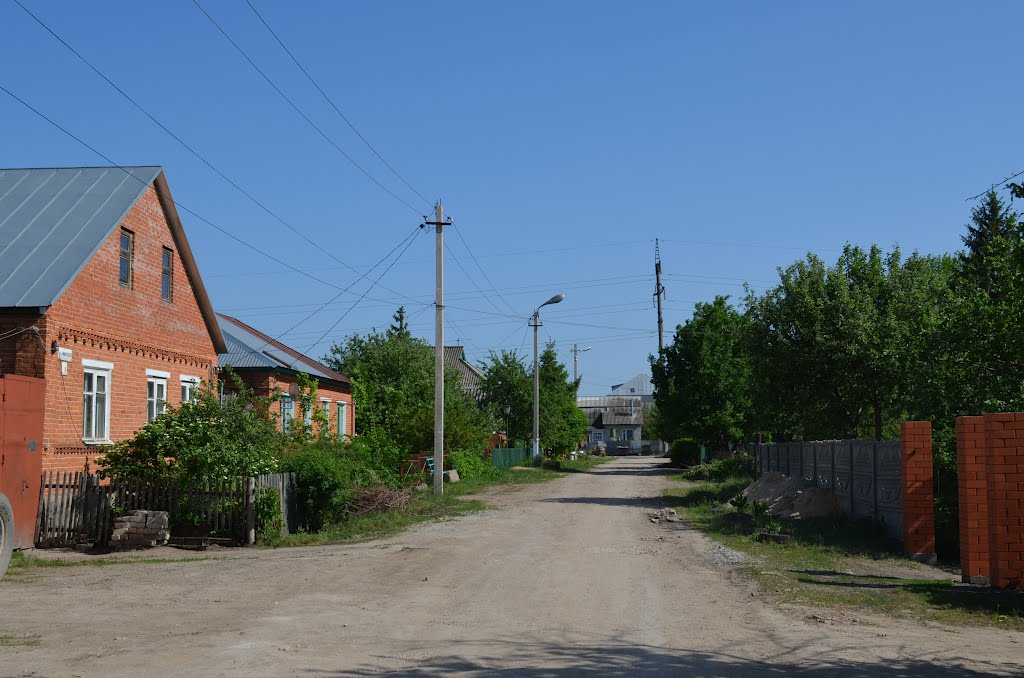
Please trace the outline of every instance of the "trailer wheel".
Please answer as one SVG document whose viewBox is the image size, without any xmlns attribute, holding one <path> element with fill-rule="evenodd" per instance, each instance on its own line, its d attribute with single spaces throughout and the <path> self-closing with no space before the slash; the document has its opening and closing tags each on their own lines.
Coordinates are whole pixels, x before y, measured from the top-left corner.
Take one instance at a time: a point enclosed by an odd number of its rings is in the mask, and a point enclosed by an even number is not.
<svg viewBox="0 0 1024 678">
<path fill-rule="evenodd" d="M 0 494 L 0 578 L 6 572 L 12 556 L 14 540 L 14 526 L 13 509 L 7 498 L 2 494 Z"/>
</svg>

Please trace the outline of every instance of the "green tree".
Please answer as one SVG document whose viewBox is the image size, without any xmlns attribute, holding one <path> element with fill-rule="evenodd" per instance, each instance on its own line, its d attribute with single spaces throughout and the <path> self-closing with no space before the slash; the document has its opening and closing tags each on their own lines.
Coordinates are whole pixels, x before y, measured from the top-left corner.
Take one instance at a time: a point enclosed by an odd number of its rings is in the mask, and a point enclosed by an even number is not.
<svg viewBox="0 0 1024 678">
<path fill-rule="evenodd" d="M 730 305 L 727 296 L 717 296 L 712 303 L 698 303 L 691 319 L 677 329 L 672 342 L 665 348 L 662 361 L 655 356 L 650 357 L 656 404 L 663 436 L 670 440 L 682 437 L 693 437 L 703 442 L 725 444 L 741 441 L 749 437 L 751 430 L 751 365 L 746 340 L 748 319 Z"/>
<path fill-rule="evenodd" d="M 482 367 L 484 378 L 481 386 L 482 396 L 481 403 L 495 420 L 505 426 L 507 418 L 508 433 L 510 441 L 529 440 L 532 434 L 532 381 L 523 358 L 515 351 L 502 350 L 499 354 L 491 351 Z M 505 410 L 507 406 L 510 411 L 506 418 Z"/>
<path fill-rule="evenodd" d="M 588 421 L 586 415 L 576 404 L 578 383 L 570 380 L 567 368 L 559 361 L 554 342 L 548 342 L 539 359 L 539 387 L 540 393 L 539 404 L 540 414 L 539 423 L 541 444 L 542 448 L 560 456 L 577 449 L 586 436 Z"/>
<path fill-rule="evenodd" d="M 350 376 L 355 404 L 357 434 L 382 437 L 408 453 L 433 449 L 434 393 L 434 348 L 403 331 L 389 331 L 350 336 L 344 343 L 334 345 L 324 360 L 333 369 Z M 461 387 L 459 373 L 450 367 L 445 373 L 445 446 L 451 449 L 481 450 L 495 429 L 494 422 Z M 401 324 L 396 312 L 396 324 Z"/>
</svg>

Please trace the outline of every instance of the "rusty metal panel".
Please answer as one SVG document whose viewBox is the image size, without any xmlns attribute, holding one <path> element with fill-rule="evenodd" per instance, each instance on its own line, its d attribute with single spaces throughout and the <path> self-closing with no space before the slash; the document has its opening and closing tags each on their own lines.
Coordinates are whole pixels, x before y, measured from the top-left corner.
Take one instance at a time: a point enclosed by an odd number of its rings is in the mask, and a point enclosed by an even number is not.
<svg viewBox="0 0 1024 678">
<path fill-rule="evenodd" d="M 33 546 L 39 497 L 42 462 L 42 440 L 45 403 L 45 381 L 39 378 L 11 375 L 0 376 L 0 490 L 12 504 L 15 524 L 14 535 L 14 548 L 27 548 Z"/>
</svg>

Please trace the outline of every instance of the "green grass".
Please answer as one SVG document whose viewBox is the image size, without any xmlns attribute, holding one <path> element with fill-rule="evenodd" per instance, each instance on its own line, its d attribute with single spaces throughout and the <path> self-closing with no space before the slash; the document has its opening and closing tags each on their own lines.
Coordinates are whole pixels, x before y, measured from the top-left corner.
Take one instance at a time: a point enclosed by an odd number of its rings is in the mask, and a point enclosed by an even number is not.
<svg viewBox="0 0 1024 678">
<path fill-rule="evenodd" d="M 377 512 L 353 518 L 315 533 L 301 533 L 288 535 L 264 545 L 270 547 L 285 547 L 332 544 L 383 537 L 397 533 L 413 525 L 428 521 L 441 520 L 473 512 L 488 509 L 487 505 L 480 500 L 463 498 L 499 486 L 522 485 L 549 481 L 574 472 L 584 472 L 607 460 L 593 457 L 585 457 L 579 460 L 563 462 L 560 471 L 544 468 L 494 469 L 489 476 L 463 480 L 445 485 L 443 496 L 437 496 L 431 490 L 415 493 L 409 506 L 405 509 Z"/>
<path fill-rule="evenodd" d="M 14 634 L 0 633 L 0 647 L 35 647 L 40 645 L 40 636 L 37 634 Z"/>
<path fill-rule="evenodd" d="M 15 575 L 33 569 L 80 567 L 89 566 L 104 566 L 134 564 L 158 564 L 203 561 L 213 559 L 209 557 L 159 558 L 124 558 L 100 557 L 73 561 L 61 559 L 40 558 L 26 555 L 21 552 L 15 552 L 12 556 L 7 575 Z"/>
<path fill-rule="evenodd" d="M 792 535 L 788 544 L 759 543 L 751 537 L 752 521 L 721 505 L 738 493 L 750 482 L 750 478 L 732 478 L 722 483 L 689 483 L 666 491 L 666 502 L 677 509 L 693 526 L 724 544 L 749 556 L 746 571 L 769 597 L 781 603 L 816 607 L 853 613 L 858 611 L 888 614 L 892 616 L 964 625 L 994 626 L 1024 631 L 1024 593 L 1013 591 L 992 591 L 982 587 L 964 585 L 950 579 L 901 578 L 884 574 L 896 567 L 912 571 L 922 566 L 900 555 L 898 545 L 875 522 L 837 517 L 800 520 L 782 519 L 783 532 Z"/>
</svg>

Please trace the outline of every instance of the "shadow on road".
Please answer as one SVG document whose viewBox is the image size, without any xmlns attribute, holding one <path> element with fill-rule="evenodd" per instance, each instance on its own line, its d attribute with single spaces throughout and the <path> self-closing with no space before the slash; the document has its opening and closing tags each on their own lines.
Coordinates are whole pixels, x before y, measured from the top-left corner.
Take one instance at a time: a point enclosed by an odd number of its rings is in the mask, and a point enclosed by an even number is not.
<svg viewBox="0 0 1024 678">
<path fill-rule="evenodd" d="M 554 497 L 540 500 L 544 503 L 581 504 L 587 504 L 603 506 L 620 506 L 658 509 L 665 507 L 665 500 L 661 497 L 635 497 L 631 498 L 623 497 Z"/>
<path fill-rule="evenodd" d="M 405 676 L 487 675 L 536 677 L 573 676 L 609 676 L 664 675 L 706 677 L 758 677 L 785 678 L 793 676 L 829 676 L 833 678 L 953 678 L 1009 675 L 1019 675 L 1020 666 L 993 662 L 966 661 L 953 656 L 942 663 L 919 657 L 879 660 L 875 662 L 850 661 L 832 656 L 819 656 L 809 663 L 791 659 L 792 651 L 781 651 L 777 656 L 759 660 L 745 658 L 723 651 L 704 652 L 630 644 L 615 640 L 589 646 L 576 643 L 535 642 L 522 639 L 504 641 L 444 643 L 440 646 L 431 646 L 425 643 L 404 655 L 424 656 L 423 664 L 392 669 L 396 656 L 380 656 L 380 666 L 339 667 L 337 672 L 314 672 L 319 675 L 378 676 L 382 670 Z M 443 648 L 444 654 L 434 654 Z"/>
</svg>

